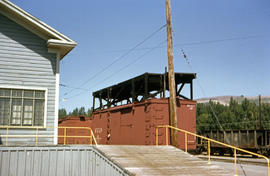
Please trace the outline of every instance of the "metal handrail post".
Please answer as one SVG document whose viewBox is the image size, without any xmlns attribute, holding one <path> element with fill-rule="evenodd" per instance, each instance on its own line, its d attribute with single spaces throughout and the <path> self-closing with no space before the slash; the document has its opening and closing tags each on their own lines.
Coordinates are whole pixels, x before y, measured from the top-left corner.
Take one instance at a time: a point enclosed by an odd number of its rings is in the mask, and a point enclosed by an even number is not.
<svg viewBox="0 0 270 176">
<path fill-rule="evenodd" d="M 94 141 L 97 147 L 97 145 L 98 145 L 95 137 L 93 132 L 91 128 L 90 127 L 92 135 Z"/>
<path fill-rule="evenodd" d="M 210 148 L 210 140 L 208 140 L 208 164 L 211 164 L 210 155 L 210 151 L 211 153 Z"/>
<path fill-rule="evenodd" d="M 90 133 L 90 144 L 91 146 L 93 142 L 92 139 L 92 129 L 91 128 L 89 129 Z"/>
<path fill-rule="evenodd" d="M 90 145 L 92 145 L 92 130 L 90 128 L 89 132 L 90 130 Z"/>
<path fill-rule="evenodd" d="M 268 172 L 268 176 L 270 176 L 270 168 L 269 159 L 267 158 L 265 158 L 267 161 Z"/>
<path fill-rule="evenodd" d="M 168 147 L 168 126 L 166 124 L 166 144 Z"/>
<path fill-rule="evenodd" d="M 38 143 L 38 128 L 36 128 L 36 146 Z"/>
<path fill-rule="evenodd" d="M 64 145 L 66 145 L 66 127 L 64 127 Z"/>
<path fill-rule="evenodd" d="M 237 166 L 236 153 L 236 149 L 234 149 L 234 158 L 235 172 L 235 176 L 237 176 Z"/>
<path fill-rule="evenodd" d="M 158 128 L 156 128 L 156 146 L 158 146 Z"/>
<path fill-rule="evenodd" d="M 6 135 L 6 145 L 8 145 L 8 134 L 9 128 L 7 126 Z"/>
<path fill-rule="evenodd" d="M 187 133 L 185 133 L 185 151 L 187 154 Z"/>
</svg>

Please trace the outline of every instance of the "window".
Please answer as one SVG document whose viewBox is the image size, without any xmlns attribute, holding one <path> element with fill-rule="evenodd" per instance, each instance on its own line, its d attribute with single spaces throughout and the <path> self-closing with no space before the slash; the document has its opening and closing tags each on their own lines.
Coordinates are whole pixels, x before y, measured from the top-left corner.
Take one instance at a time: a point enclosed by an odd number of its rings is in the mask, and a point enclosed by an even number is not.
<svg viewBox="0 0 270 176">
<path fill-rule="evenodd" d="M 45 97 L 45 90 L 34 90 L 14 89 L 0 88 L 0 126 L 10 126 L 8 125 L 15 126 L 43 126 L 44 124 L 44 119 Z"/>
</svg>

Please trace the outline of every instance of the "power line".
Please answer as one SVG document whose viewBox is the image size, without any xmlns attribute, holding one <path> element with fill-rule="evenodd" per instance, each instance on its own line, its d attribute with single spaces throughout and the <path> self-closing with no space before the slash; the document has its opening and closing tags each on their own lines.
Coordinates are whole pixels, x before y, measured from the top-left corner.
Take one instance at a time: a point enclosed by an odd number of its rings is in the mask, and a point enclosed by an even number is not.
<svg viewBox="0 0 270 176">
<path fill-rule="evenodd" d="M 229 41 L 242 40 L 246 40 L 252 38 L 256 38 L 266 36 L 264 35 L 252 35 L 254 36 L 249 36 L 237 37 L 221 39 L 210 40 L 200 41 L 190 42 L 179 44 L 175 44 L 174 47 L 181 46 L 186 46 L 197 45 L 208 44 L 224 42 Z M 142 50 L 150 50 L 152 51 L 154 49 L 163 48 L 167 46 L 158 45 L 153 47 L 148 47 L 140 48 L 136 49 L 138 46 L 147 40 L 160 30 L 163 26 L 149 36 L 143 41 L 134 47 L 130 49 L 116 50 L 111 52 L 118 52 L 129 51 L 127 52 Z M 125 56 L 127 55 L 126 53 L 125 53 L 113 62 L 106 67 L 101 70 L 91 77 L 81 85 L 78 87 L 81 87 L 88 83 L 89 81 L 93 79 L 99 74 L 103 72 L 116 62 L 117 62 Z M 68 92 L 64 93 L 63 97 L 64 96 L 68 94 L 69 94 L 75 90 L 84 90 L 81 88 L 73 88 L 69 86 L 65 86 L 73 89 Z M 86 91 L 89 91 L 89 89 L 86 89 Z"/>
<path fill-rule="evenodd" d="M 225 140 L 228 144 L 230 143 L 227 135 L 217 116 L 210 102 L 209 106 L 210 104 L 210 108 L 217 122 L 219 127 L 220 127 L 221 131 L 223 131 L 224 136 Z M 181 49 L 183 56 L 185 59 L 192 72 L 194 72 L 190 61 L 183 49 Z M 198 82 L 198 84 L 204 96 L 206 96 L 205 92 L 202 86 L 201 85 L 199 80 L 197 80 Z M 245 176 L 246 176 L 245 170 L 244 169 L 239 159 L 237 159 L 238 163 L 239 163 L 242 170 Z"/>
<path fill-rule="evenodd" d="M 153 36 L 167 26 L 165 25 L 167 24 L 163 25 L 159 28 L 149 35 L 144 39 L 133 47 L 119 57 L 111 63 L 101 70 L 88 79 L 79 86 L 79 87 L 83 87 L 86 84 L 91 80 L 98 76 L 98 75 L 102 73 L 109 68 L 114 64 L 122 59 L 133 51 L 148 40 L 153 37 Z M 74 89 L 70 90 L 71 91 L 65 93 L 64 96 L 74 91 L 76 89 Z"/>
<path fill-rule="evenodd" d="M 194 72 L 190 61 L 183 49 L 181 49 L 181 51 L 183 55 L 183 57 L 184 57 L 187 64 L 192 72 Z M 224 131 L 224 130 L 221 124 L 220 123 L 218 118 L 216 114 L 213 109 L 212 105 L 210 104 L 209 103 L 210 107 L 210 108 L 218 124 L 223 131 Z M 198 84 L 204 96 L 206 96 L 205 92 L 202 86 L 201 85 L 199 80 L 197 80 L 198 82 Z"/>
<path fill-rule="evenodd" d="M 266 35 L 255 35 L 251 36 L 246 36 L 238 37 L 228 38 L 222 39 L 208 40 L 193 42 L 185 43 L 181 44 L 177 44 L 173 46 L 182 46 L 195 45 L 206 44 L 217 43 L 229 41 L 242 40 L 244 40 L 254 38 L 264 37 Z"/>
<path fill-rule="evenodd" d="M 207 44 L 218 43 L 230 41 L 245 40 L 253 38 L 258 38 L 266 36 L 267 35 L 252 35 L 248 36 L 234 37 L 229 38 L 217 39 L 211 40 L 207 40 L 197 41 L 182 43 L 172 45 L 175 47 L 182 46 L 187 46 L 198 45 Z M 153 47 L 153 46 L 148 47 L 138 48 L 132 51 L 149 50 L 155 48 L 163 48 L 167 46 L 165 45 L 163 46 L 157 46 Z M 123 52 L 128 50 L 130 49 L 121 49 L 117 50 L 105 51 L 106 53 L 117 52 Z"/>
<path fill-rule="evenodd" d="M 133 61 L 127 64 L 123 67 L 111 74 L 100 82 L 96 84 L 95 83 L 95 87 L 100 84 L 106 80 L 110 78 L 114 75 L 118 73 L 127 68 L 133 64 L 139 61 L 145 56 L 150 53 L 157 48 L 152 48 L 152 49 L 148 51 L 136 58 L 135 57 L 135 61 L 131 60 Z M 81 92 L 73 96 L 67 98 L 67 99 L 71 99 L 72 98 L 80 95 L 86 92 Z M 157 46 L 161 45 L 167 41 L 165 40 L 163 41 L 157 45 Z"/>
<path fill-rule="evenodd" d="M 111 74 L 107 77 L 97 84 L 95 85 L 98 85 L 106 80 L 110 78 L 114 75 L 122 71 L 132 65 L 139 61 L 145 56 L 150 53 L 157 48 L 155 47 L 150 50 L 141 55 L 134 60 L 136 61 L 133 61 L 127 64 L 115 72 Z M 167 41 L 165 40 L 163 41 L 156 46 L 159 46 L 165 43 Z"/>
<path fill-rule="evenodd" d="M 90 89 L 87 89 L 78 87 L 74 87 L 63 84 L 59 84 L 59 86 L 69 88 L 76 89 L 77 90 L 90 91 Z"/>
</svg>

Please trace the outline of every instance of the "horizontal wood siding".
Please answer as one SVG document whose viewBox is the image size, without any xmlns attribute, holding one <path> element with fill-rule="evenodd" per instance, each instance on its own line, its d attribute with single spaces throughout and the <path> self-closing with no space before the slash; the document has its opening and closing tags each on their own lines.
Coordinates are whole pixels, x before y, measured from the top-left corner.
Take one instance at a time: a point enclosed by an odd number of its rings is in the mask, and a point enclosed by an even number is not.
<svg viewBox="0 0 270 176">
<path fill-rule="evenodd" d="M 48 49 L 46 45 L 46 41 L 37 36 L 6 17 L 0 13 L 0 86 L 18 86 L 48 88 L 47 101 L 47 109 L 46 126 L 54 126 L 55 106 L 56 66 L 56 54 L 48 53 Z M 36 129 L 9 129 L 9 135 L 36 135 Z M 30 145 L 35 143 L 35 138 L 9 138 L 9 144 L 23 144 Z M 54 135 L 54 131 L 51 127 L 47 129 L 40 129 L 38 135 Z M 39 144 L 53 144 L 53 137 L 51 138 L 39 138 Z M 0 129 L 0 135 L 6 135 L 6 129 Z M 6 139 L 2 137 L 2 143 L 5 144 Z"/>
</svg>

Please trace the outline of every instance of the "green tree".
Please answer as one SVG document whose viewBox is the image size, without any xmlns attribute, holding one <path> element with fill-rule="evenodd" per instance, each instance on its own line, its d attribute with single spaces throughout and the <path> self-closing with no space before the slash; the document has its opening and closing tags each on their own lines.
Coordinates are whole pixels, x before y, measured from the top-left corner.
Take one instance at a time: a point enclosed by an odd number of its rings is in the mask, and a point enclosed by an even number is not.
<svg viewBox="0 0 270 176">
<path fill-rule="evenodd" d="M 87 114 L 88 117 L 91 117 L 92 113 L 92 110 L 90 109 L 88 109 Z"/>
<path fill-rule="evenodd" d="M 74 116 L 78 116 L 79 114 L 79 109 L 76 107 L 72 112 L 70 115 Z"/>
<path fill-rule="evenodd" d="M 85 107 L 81 107 L 79 110 L 78 115 L 81 115 L 86 116 Z"/>
<path fill-rule="evenodd" d="M 65 109 L 63 108 L 61 109 L 59 109 L 58 115 L 59 119 L 62 118 L 66 117 L 67 115 L 67 113 Z"/>
<path fill-rule="evenodd" d="M 217 120 L 218 119 L 224 130 L 229 130 L 233 129 L 237 130 L 246 129 L 258 129 L 260 124 L 259 115 L 259 107 L 256 101 L 250 101 L 246 98 L 239 104 L 235 99 L 231 98 L 228 106 L 220 104 L 221 103 L 216 103 L 210 100 L 209 103 L 203 104 L 197 103 L 197 132 L 204 130 L 211 130 L 209 129 L 215 130 L 220 129 Z M 262 103 L 261 112 L 262 120 L 261 118 L 262 124 L 262 129 L 270 129 L 270 104 Z"/>
</svg>

